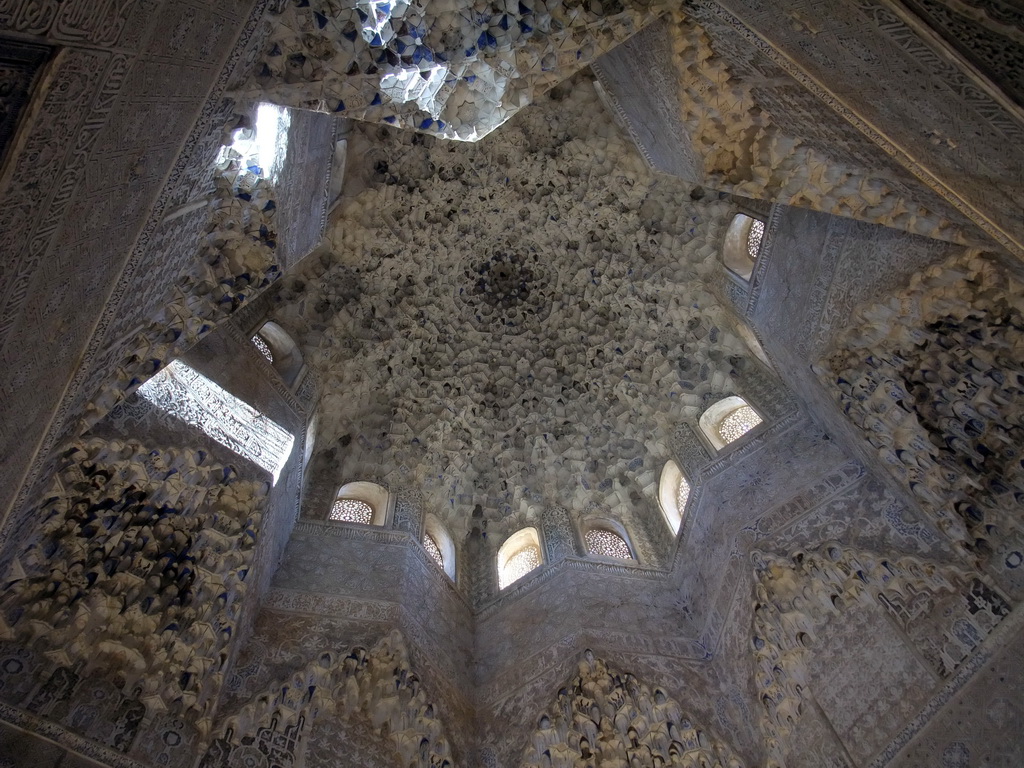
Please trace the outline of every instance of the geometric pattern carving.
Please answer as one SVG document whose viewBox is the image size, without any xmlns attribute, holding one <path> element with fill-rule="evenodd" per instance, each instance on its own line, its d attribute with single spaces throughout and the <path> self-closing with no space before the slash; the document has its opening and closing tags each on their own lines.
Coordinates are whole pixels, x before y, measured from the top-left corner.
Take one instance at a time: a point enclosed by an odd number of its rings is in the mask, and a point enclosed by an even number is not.
<svg viewBox="0 0 1024 768">
<path fill-rule="evenodd" d="M 736 440 L 762 422 L 761 418 L 748 406 L 744 405 L 728 414 L 717 426 L 717 431 L 724 442 L 728 443 Z"/>
<path fill-rule="evenodd" d="M 423 546 L 429 555 L 440 567 L 444 568 L 444 563 L 442 554 L 437 544 L 429 534 L 424 534 L 422 541 Z"/>
<path fill-rule="evenodd" d="M 373 508 L 367 503 L 361 500 L 344 498 L 337 500 L 332 507 L 327 519 L 335 521 L 354 522 L 368 525 L 372 523 L 373 517 Z"/>
<path fill-rule="evenodd" d="M 272 474 L 275 483 L 290 455 L 294 439 L 292 435 L 264 415 L 179 360 L 176 360 L 138 389 L 138 394 L 163 410 L 197 428 L 237 454 L 255 463 Z"/>
<path fill-rule="evenodd" d="M 584 538 L 587 550 L 590 554 L 619 559 L 631 559 L 632 555 L 628 545 L 622 537 L 610 531 L 599 529 L 591 529 L 586 532 Z"/>
<path fill-rule="evenodd" d="M 502 589 L 518 580 L 541 565 L 540 550 L 536 545 L 530 545 L 520 550 L 509 558 L 500 574 L 499 584 Z"/>
</svg>

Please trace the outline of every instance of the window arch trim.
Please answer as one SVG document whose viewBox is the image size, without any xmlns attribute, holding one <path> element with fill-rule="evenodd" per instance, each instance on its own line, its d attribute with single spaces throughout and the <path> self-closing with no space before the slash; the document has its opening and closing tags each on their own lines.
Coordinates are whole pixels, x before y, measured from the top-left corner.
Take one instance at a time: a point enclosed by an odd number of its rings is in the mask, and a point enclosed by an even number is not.
<svg viewBox="0 0 1024 768">
<path fill-rule="evenodd" d="M 763 242 L 765 231 L 765 221 L 742 213 L 737 213 L 727 229 L 722 244 L 722 262 L 731 273 L 744 282 L 750 282 Z"/>
<path fill-rule="evenodd" d="M 372 517 L 369 525 L 384 527 L 389 525 L 393 517 L 394 499 L 389 491 L 378 484 L 366 481 L 354 481 L 341 486 L 336 493 L 331 503 L 331 510 L 337 501 L 347 499 L 363 502 L 369 505 L 372 511 Z M 348 525 L 365 525 L 354 521 L 330 520 L 330 509 L 327 513 L 329 522 Z"/>
<path fill-rule="evenodd" d="M 692 494 L 692 486 L 690 486 L 690 494 L 684 507 L 680 509 L 678 503 L 678 489 L 681 481 L 689 482 L 674 460 L 669 460 L 664 465 L 659 483 L 659 505 L 664 519 L 673 535 L 678 535 Z"/>
<path fill-rule="evenodd" d="M 516 583 L 529 574 L 543 566 L 544 562 L 544 554 L 538 530 L 534 527 L 526 527 L 509 536 L 503 543 L 499 549 L 496 561 L 497 568 L 499 589 L 502 590 Z M 537 551 L 537 565 L 516 577 L 506 580 L 506 569 L 515 557 L 531 547 L 535 547 Z"/>
<path fill-rule="evenodd" d="M 728 446 L 736 443 L 755 431 L 765 420 L 761 413 L 747 401 L 738 396 L 731 396 L 722 399 L 712 405 L 701 415 L 698 423 L 702 434 L 711 444 L 716 451 L 721 451 Z M 748 407 L 757 417 L 759 421 L 739 437 L 729 442 L 722 437 L 719 431 L 722 424 L 728 417 L 744 407 Z"/>
<path fill-rule="evenodd" d="M 442 569 L 451 580 L 456 581 L 456 551 L 454 541 L 446 528 L 434 514 L 428 513 L 425 519 L 423 536 L 428 536 L 434 541 L 440 552 L 442 560 Z"/>
<path fill-rule="evenodd" d="M 268 349 L 272 358 L 268 362 L 278 373 L 287 385 L 291 387 L 295 385 L 305 367 L 302 355 L 298 346 L 288 333 L 279 325 L 272 321 L 265 321 L 251 335 L 254 346 L 263 354 L 255 339 L 259 338 Z"/>
</svg>

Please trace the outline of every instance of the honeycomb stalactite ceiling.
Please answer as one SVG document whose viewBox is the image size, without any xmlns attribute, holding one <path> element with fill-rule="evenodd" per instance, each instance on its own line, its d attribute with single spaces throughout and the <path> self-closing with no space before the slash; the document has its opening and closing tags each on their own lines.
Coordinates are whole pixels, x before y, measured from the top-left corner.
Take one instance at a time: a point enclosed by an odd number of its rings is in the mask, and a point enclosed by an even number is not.
<svg viewBox="0 0 1024 768">
<path fill-rule="evenodd" d="M 249 94 L 287 106 L 316 109 L 358 119 L 401 126 L 449 138 L 473 141 L 485 136 L 526 105 L 651 22 L 669 6 L 664 0 L 616 0 L 565 4 L 552 0 L 494 0 L 487 2 L 418 3 L 401 0 L 360 0 L 339 4 L 330 0 L 291 0 L 272 20 L 272 31 Z"/>
<path fill-rule="evenodd" d="M 505 520 L 507 532 L 534 521 L 538 509 L 557 503 L 572 509 L 630 507 L 646 496 L 654 505 L 658 472 L 670 455 L 667 439 L 679 421 L 698 417 L 705 394 L 743 388 L 733 380 L 751 358 L 702 278 L 718 270 L 719 244 L 734 210 L 718 195 L 691 195 L 693 188 L 679 179 L 653 175 L 605 111 L 590 80 L 580 76 L 522 112 L 486 141 L 473 144 L 441 141 L 409 132 L 363 125 L 352 140 L 357 166 L 348 170 L 351 193 L 336 213 L 323 255 L 312 257 L 281 285 L 273 318 L 291 332 L 322 379 L 320 451 L 331 451 L 336 482 L 369 477 L 422 488 L 428 504 L 460 533 L 476 504 L 490 520 Z"/>
</svg>

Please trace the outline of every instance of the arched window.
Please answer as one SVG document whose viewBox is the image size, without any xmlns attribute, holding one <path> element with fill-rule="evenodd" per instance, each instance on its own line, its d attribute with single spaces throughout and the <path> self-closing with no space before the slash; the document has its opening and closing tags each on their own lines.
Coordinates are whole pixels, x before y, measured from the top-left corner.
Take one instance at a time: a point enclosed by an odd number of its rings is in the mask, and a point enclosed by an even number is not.
<svg viewBox="0 0 1024 768">
<path fill-rule="evenodd" d="M 299 348 L 286 331 L 274 322 L 267 321 L 251 336 L 251 341 L 267 361 L 272 365 L 288 386 L 293 386 L 302 370 L 303 366 L 303 359 Z"/>
<path fill-rule="evenodd" d="M 328 514 L 328 520 L 381 526 L 387 523 L 393 505 L 390 493 L 384 488 L 372 482 L 361 481 L 346 484 L 340 488 Z"/>
<path fill-rule="evenodd" d="M 738 439 L 763 421 L 760 415 L 744 400 L 736 395 L 719 401 L 706 410 L 699 420 L 699 425 L 703 433 L 715 448 L 720 450 L 730 443 Z"/>
<path fill-rule="evenodd" d="M 584 541 L 588 554 L 593 556 L 623 560 L 633 560 L 634 556 L 625 530 L 621 525 L 613 521 L 605 519 L 595 519 L 587 522 L 584 534 Z"/>
<path fill-rule="evenodd" d="M 675 462 L 671 460 L 664 465 L 659 486 L 659 501 L 663 516 L 670 530 L 675 534 L 679 531 L 691 490 L 689 483 Z"/>
<path fill-rule="evenodd" d="M 726 267 L 743 280 L 750 280 L 761 246 L 765 230 L 764 222 L 743 214 L 737 214 L 734 218 L 726 232 L 722 249 L 722 258 Z"/>
<path fill-rule="evenodd" d="M 499 588 L 504 589 L 541 565 L 542 559 L 539 535 L 535 528 L 530 527 L 522 529 L 508 538 L 500 548 L 497 561 L 499 580 Z"/>
<path fill-rule="evenodd" d="M 429 514 L 425 518 L 424 532 L 421 542 L 428 554 L 445 572 L 453 581 L 456 577 L 455 562 L 455 549 L 454 542 L 447 529 L 435 515 Z"/>
</svg>

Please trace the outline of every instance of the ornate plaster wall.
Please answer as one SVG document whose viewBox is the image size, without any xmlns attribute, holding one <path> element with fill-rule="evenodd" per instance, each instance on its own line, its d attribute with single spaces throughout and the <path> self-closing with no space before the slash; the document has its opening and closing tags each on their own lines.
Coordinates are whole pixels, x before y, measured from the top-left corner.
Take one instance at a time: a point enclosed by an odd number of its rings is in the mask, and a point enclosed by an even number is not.
<svg viewBox="0 0 1024 768">
<path fill-rule="evenodd" d="M 187 184 L 192 153 L 179 158 L 183 140 L 193 128 L 202 139 L 211 131 L 212 113 L 201 113 L 211 87 L 222 88 L 233 63 L 232 48 L 253 10 L 253 2 L 228 3 L 149 2 L 93 7 L 90 2 L 58 4 L 11 3 L 3 9 L 0 29 L 62 47 L 46 70 L 9 153 L 0 184 L 5 200 L 2 227 L 8 238 L 3 251 L 4 286 L 0 331 L 4 368 L 15 373 L 3 390 L 2 508 L 6 514 L 25 477 L 35 480 L 32 462 L 41 445 L 44 457 L 57 442 L 67 421 L 76 417 L 84 403 L 71 407 L 72 396 L 90 397 L 97 383 L 86 381 L 112 315 L 104 307 L 118 302 L 127 286 L 116 287 L 126 266 L 138 263 L 131 255 L 146 222 L 143 251 L 163 215 L 150 212 L 177 157 L 179 161 L 173 182 Z M 165 194 L 158 202 L 162 210 L 173 199 Z M 44 358 L 36 354 L 42 347 L 53 351 Z"/>
</svg>

